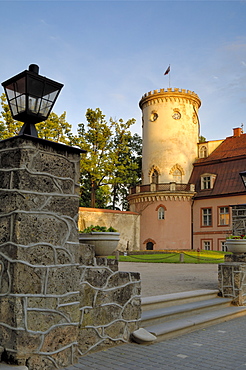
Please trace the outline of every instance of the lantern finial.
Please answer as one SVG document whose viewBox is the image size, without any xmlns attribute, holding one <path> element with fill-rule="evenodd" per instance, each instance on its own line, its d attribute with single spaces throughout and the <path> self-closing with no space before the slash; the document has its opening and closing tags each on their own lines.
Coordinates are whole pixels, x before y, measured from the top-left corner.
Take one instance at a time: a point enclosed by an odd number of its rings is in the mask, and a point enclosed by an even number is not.
<svg viewBox="0 0 246 370">
<path fill-rule="evenodd" d="M 29 67 L 29 71 L 34 73 L 39 74 L 39 66 L 35 64 L 30 64 Z"/>
</svg>

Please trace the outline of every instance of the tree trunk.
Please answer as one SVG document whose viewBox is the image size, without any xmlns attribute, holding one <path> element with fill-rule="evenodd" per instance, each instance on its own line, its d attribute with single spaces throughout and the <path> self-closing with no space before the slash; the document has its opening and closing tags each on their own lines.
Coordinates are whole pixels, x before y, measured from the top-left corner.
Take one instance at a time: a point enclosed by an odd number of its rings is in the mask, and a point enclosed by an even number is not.
<svg viewBox="0 0 246 370">
<path fill-rule="evenodd" d="M 96 185 L 94 181 L 92 181 L 91 186 L 91 207 L 94 208 L 95 208 L 96 198 Z"/>
</svg>

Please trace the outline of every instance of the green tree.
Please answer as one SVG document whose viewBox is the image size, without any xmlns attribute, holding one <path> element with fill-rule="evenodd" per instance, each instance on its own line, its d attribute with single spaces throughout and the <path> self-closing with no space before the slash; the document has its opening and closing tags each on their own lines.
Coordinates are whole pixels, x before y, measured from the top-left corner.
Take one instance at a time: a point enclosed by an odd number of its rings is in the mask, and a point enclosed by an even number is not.
<svg viewBox="0 0 246 370">
<path fill-rule="evenodd" d="M 123 120 L 116 121 L 110 118 L 109 122 L 106 121 L 105 116 L 99 108 L 94 109 L 96 110 L 88 109 L 86 113 L 87 125 L 81 123 L 78 127 L 78 133 L 72 142 L 86 150 L 86 154 L 82 155 L 81 166 L 81 184 L 83 204 L 85 204 L 85 194 L 87 194 L 87 200 L 90 191 L 90 206 L 95 207 L 99 204 L 98 197 L 100 196 L 104 204 L 103 208 L 106 208 L 109 202 L 109 189 L 111 189 L 112 195 L 112 203 L 111 208 L 115 208 L 118 202 L 122 203 L 121 199 L 123 191 L 121 193 L 121 185 L 124 181 L 125 186 L 134 181 L 136 175 L 132 176 L 137 172 L 137 165 L 134 163 L 129 143 L 131 143 L 132 137 L 129 127 L 136 122 L 133 118 L 124 123 Z M 129 179 L 129 172 L 131 175 L 131 182 Z M 88 181 L 91 186 L 88 188 Z"/>
<path fill-rule="evenodd" d="M 66 120 L 66 112 L 64 112 L 59 116 L 53 112 L 52 111 L 47 120 L 39 123 L 36 126 L 38 132 L 38 136 L 41 138 L 48 140 L 59 142 L 69 145 L 72 139 L 73 135 L 71 129 L 72 131 L 72 127 Z"/>
<path fill-rule="evenodd" d="M 113 141 L 114 145 L 113 156 L 114 166 L 111 175 L 110 183 L 112 184 L 112 208 L 115 209 L 117 203 L 123 211 L 129 208 L 127 197 L 130 187 L 136 185 L 140 181 L 141 175 L 141 163 L 142 141 L 140 137 L 136 134 L 132 135 L 129 129 L 132 124 L 135 123 L 135 120 L 130 120 L 125 123 L 121 120 L 115 123 L 115 135 Z"/>
<path fill-rule="evenodd" d="M 18 135 L 19 132 L 24 122 L 20 122 L 13 119 L 11 113 L 9 106 L 7 102 L 7 99 L 4 93 L 0 96 L 2 110 L 0 114 L 0 140 L 6 139 L 10 137 Z"/>
<path fill-rule="evenodd" d="M 200 135 L 199 138 L 199 143 L 206 142 L 206 138 L 204 136 Z"/>
</svg>

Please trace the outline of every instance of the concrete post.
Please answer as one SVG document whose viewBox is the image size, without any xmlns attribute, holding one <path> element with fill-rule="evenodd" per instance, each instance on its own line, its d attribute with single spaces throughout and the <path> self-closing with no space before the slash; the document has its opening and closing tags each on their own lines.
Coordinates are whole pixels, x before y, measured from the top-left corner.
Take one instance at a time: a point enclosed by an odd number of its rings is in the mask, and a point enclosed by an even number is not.
<svg viewBox="0 0 246 370">
<path fill-rule="evenodd" d="M 77 227 L 79 196 L 78 185 L 79 175 L 80 149 L 23 135 L 11 138 L 0 142 L 0 265 L 1 269 L 0 280 L 0 342 L 2 357 L 15 365 L 26 365 L 31 370 L 61 368 L 76 362 L 77 350 L 78 324 L 80 315 L 79 306 L 79 258 L 78 253 L 79 245 Z"/>
</svg>

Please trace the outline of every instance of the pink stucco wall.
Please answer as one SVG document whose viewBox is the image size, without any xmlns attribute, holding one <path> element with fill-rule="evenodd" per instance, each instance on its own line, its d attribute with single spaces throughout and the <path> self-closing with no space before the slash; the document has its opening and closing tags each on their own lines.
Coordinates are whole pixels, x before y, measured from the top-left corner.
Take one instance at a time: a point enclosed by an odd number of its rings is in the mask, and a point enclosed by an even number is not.
<svg viewBox="0 0 246 370">
<path fill-rule="evenodd" d="M 197 199 L 194 204 L 193 209 L 193 245 L 194 249 L 203 249 L 204 241 L 211 241 L 211 250 L 217 251 L 221 250 L 221 242 L 226 240 L 226 237 L 232 233 L 232 225 L 231 208 L 230 211 L 230 218 L 229 225 L 219 225 L 219 214 L 218 207 L 226 207 L 231 205 L 244 204 L 246 203 L 246 197 L 242 195 L 238 195 L 236 196 L 224 197 L 209 199 Z M 212 211 L 212 226 L 202 226 L 202 208 L 209 208 L 211 207 Z"/>
<path fill-rule="evenodd" d="M 135 204 L 135 211 L 141 213 L 140 224 L 141 222 L 140 233 L 140 249 L 145 250 L 147 241 L 152 241 L 154 244 L 153 250 L 174 249 L 191 249 L 191 200 L 169 200 L 171 199 L 163 201 L 155 201 L 146 203 L 139 203 Z M 161 205 L 166 209 L 165 214 L 165 220 L 158 220 L 158 207 Z"/>
</svg>

